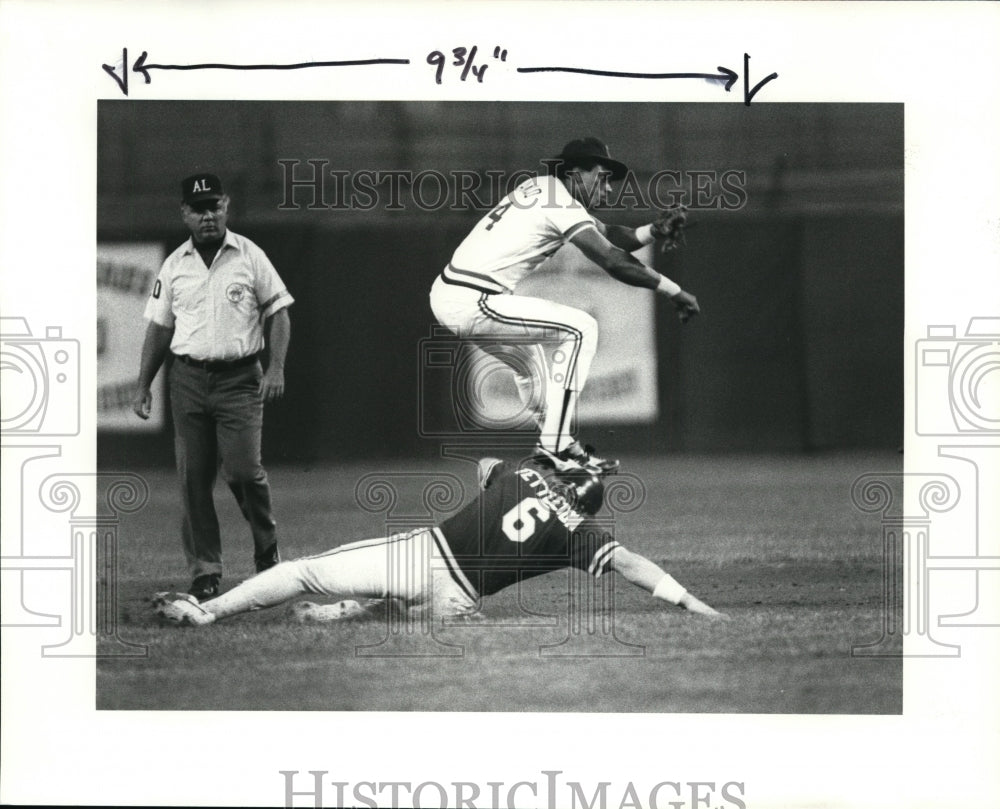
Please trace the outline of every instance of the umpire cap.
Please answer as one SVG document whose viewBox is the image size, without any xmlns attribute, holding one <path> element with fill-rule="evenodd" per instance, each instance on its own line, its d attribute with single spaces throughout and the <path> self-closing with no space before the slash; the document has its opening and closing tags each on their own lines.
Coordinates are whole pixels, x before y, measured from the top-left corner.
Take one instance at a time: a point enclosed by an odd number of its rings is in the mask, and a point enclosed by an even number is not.
<svg viewBox="0 0 1000 809">
<path fill-rule="evenodd" d="M 186 205 L 205 200 L 217 200 L 223 198 L 224 194 L 221 180 L 217 175 L 209 173 L 201 173 L 187 177 L 181 182 L 182 192 L 182 200 Z"/>
<path fill-rule="evenodd" d="M 587 137 L 570 141 L 564 146 L 561 153 L 545 162 L 549 164 L 562 165 L 566 168 L 579 167 L 586 169 L 591 168 L 594 164 L 599 163 L 611 170 L 611 180 L 620 180 L 626 176 L 628 169 L 624 163 L 611 158 L 607 145 L 601 140 L 595 137 Z"/>
</svg>

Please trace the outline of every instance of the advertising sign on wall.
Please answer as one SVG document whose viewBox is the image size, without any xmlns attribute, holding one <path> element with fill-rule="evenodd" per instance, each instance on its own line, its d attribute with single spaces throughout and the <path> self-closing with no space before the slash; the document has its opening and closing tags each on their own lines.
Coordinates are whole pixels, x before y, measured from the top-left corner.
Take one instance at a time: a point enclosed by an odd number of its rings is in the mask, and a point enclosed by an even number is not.
<svg viewBox="0 0 1000 809">
<path fill-rule="evenodd" d="M 152 387 L 153 399 L 150 417 L 146 422 L 133 414 L 131 404 L 139 368 L 140 354 L 147 323 L 143 316 L 145 305 L 164 258 L 162 245 L 156 243 L 104 243 L 97 246 L 97 425 L 100 430 L 153 432 L 162 429 L 165 419 L 163 373 L 158 374 Z"/>
<path fill-rule="evenodd" d="M 585 311 L 597 320 L 599 328 L 599 346 L 578 406 L 579 424 L 623 423 L 630 424 L 655 422 L 658 416 L 657 362 L 654 293 L 647 289 L 629 286 L 617 281 L 583 257 L 575 247 L 568 245 L 517 286 L 517 294 L 550 300 Z M 523 410 L 511 371 L 505 371 L 499 360 L 483 360 L 496 363 L 496 373 L 481 372 L 477 378 L 486 382 L 485 389 L 470 399 L 481 408 L 479 416 L 483 424 L 501 423 Z"/>
</svg>

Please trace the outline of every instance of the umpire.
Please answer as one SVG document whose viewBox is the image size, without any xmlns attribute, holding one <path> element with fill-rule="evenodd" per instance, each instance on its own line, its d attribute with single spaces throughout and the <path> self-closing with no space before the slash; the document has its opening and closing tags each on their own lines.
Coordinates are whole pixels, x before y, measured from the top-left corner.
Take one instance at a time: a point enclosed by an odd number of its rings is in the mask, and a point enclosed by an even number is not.
<svg viewBox="0 0 1000 809">
<path fill-rule="evenodd" d="M 279 398 L 284 393 L 284 364 L 290 337 L 289 306 L 294 302 L 265 253 L 254 242 L 227 229 L 229 200 L 217 175 L 204 173 L 183 179 L 181 215 L 192 236 L 165 260 L 145 309 L 147 324 L 133 409 L 141 419 L 150 417 L 152 380 L 166 359 L 177 463 L 181 485 L 184 513 L 182 528 L 183 546 L 193 581 L 189 592 L 200 599 L 217 596 L 222 575 L 221 538 L 212 494 L 220 462 L 226 480 L 251 528 L 255 549 L 255 566 L 258 573 L 280 562 L 268 478 L 260 460 L 264 402 Z"/>
</svg>

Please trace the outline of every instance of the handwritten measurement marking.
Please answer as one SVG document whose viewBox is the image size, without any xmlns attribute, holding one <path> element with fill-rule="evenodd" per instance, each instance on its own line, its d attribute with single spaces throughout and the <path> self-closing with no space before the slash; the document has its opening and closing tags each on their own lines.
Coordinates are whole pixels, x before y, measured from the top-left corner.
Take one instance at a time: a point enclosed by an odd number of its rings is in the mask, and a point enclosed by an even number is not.
<svg viewBox="0 0 1000 809">
<path fill-rule="evenodd" d="M 662 80 L 679 79 L 700 79 L 712 81 L 723 82 L 725 91 L 729 92 L 738 78 L 738 74 L 729 68 L 717 66 L 718 74 L 690 72 L 650 73 L 615 71 L 587 68 L 555 66 L 544 66 L 542 67 L 519 67 L 516 72 L 523 73 L 556 72 L 617 78 Z M 777 72 L 772 73 L 751 88 L 749 76 L 749 54 L 744 53 L 744 104 L 749 106 L 753 98 L 765 85 L 779 77 Z"/>
<path fill-rule="evenodd" d="M 254 71 L 270 70 L 283 71 L 317 68 L 367 66 L 371 65 L 402 65 L 411 64 L 409 59 L 380 58 L 357 60 L 347 60 L 293 63 L 294 64 L 240 64 L 218 63 L 184 64 L 163 64 L 145 63 L 149 53 L 143 51 L 133 64 L 130 71 L 128 65 L 128 51 L 123 47 L 121 64 L 122 76 L 117 75 L 117 65 L 102 64 L 102 68 L 115 80 L 124 95 L 128 96 L 129 84 L 129 73 L 134 72 L 142 75 L 147 85 L 151 83 L 150 71 L 155 70 L 184 71 L 201 70 L 221 70 Z"/>
<path fill-rule="evenodd" d="M 225 63 L 169 64 L 147 63 L 148 53 L 144 50 L 129 69 L 128 50 L 123 47 L 121 62 L 114 65 L 102 64 L 103 70 L 113 78 L 124 95 L 129 96 L 129 73 L 139 73 L 147 84 L 151 83 L 150 71 L 157 70 L 183 71 L 200 70 L 226 70 L 249 71 L 273 70 L 282 71 L 316 68 L 369 66 L 376 65 L 409 65 L 410 59 L 378 58 L 357 60 L 317 61 L 286 64 L 233 64 Z M 517 72 L 527 74 L 546 72 L 557 72 L 615 78 L 664 80 L 677 79 L 696 79 L 720 83 L 728 93 L 739 77 L 736 71 L 718 65 L 716 73 L 686 72 L 646 73 L 560 66 L 517 67 Z M 459 80 L 465 82 L 471 74 L 481 84 L 490 64 L 476 61 L 479 51 L 477 44 L 468 48 L 458 47 L 451 49 L 451 63 L 442 51 L 434 50 L 427 55 L 426 62 L 435 67 L 435 83 L 442 84 L 445 67 L 461 68 Z M 778 78 L 778 72 L 773 72 L 751 87 L 749 72 L 750 55 L 744 53 L 744 104 L 749 107 L 752 100 L 765 85 Z M 506 63 L 508 50 L 498 45 L 493 48 L 492 59 Z"/>
<path fill-rule="evenodd" d="M 465 82 L 471 73 L 479 83 L 482 83 L 489 64 L 475 64 L 475 60 L 478 53 L 478 46 L 474 45 L 470 48 L 460 47 L 453 48 L 451 52 L 454 59 L 449 66 L 462 68 L 460 80 Z M 426 58 L 427 63 L 435 67 L 435 82 L 441 85 L 448 59 L 442 51 L 436 50 L 429 53 Z M 493 58 L 502 62 L 506 61 L 508 51 L 496 45 L 493 51 Z"/>
</svg>

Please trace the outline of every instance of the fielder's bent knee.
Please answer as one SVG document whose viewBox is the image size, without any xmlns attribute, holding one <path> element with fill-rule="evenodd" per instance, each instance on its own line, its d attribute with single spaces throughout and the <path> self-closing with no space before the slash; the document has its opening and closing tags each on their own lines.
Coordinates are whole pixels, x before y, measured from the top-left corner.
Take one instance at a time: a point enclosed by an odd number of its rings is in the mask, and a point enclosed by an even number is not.
<svg viewBox="0 0 1000 809">
<path fill-rule="evenodd" d="M 581 317 L 577 327 L 581 332 L 585 340 L 597 340 L 599 329 L 598 323 L 594 317 L 586 313 L 581 313 Z"/>
</svg>

